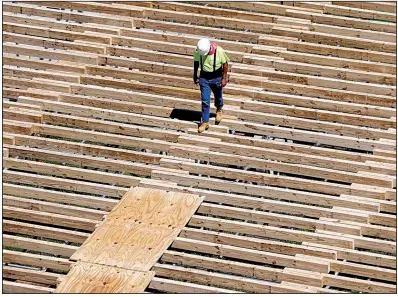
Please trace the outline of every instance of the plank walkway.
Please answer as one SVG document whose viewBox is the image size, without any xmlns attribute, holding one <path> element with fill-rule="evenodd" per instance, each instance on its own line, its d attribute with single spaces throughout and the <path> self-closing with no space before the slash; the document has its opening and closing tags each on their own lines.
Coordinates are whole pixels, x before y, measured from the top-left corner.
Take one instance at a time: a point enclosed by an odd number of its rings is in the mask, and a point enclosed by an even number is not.
<svg viewBox="0 0 398 297">
<path fill-rule="evenodd" d="M 135 187 L 128 191 L 119 202 L 81 246 L 69 259 L 73 261 L 77 261 L 55 291 L 55 293 L 142 293 L 151 281 L 155 273 L 150 270 L 178 235 L 204 199 L 196 195 Z"/>
<path fill-rule="evenodd" d="M 169 241 L 145 269 L 151 271 L 151 281 L 126 291 L 182 293 L 332 293 L 343 292 L 396 293 L 396 4 L 392 2 L 189 2 L 29 2 L 3 3 L 3 231 L 4 293 L 52 293 L 64 276 L 101 278 L 112 273 L 87 268 L 107 263 L 85 262 L 105 258 L 92 253 L 90 260 L 81 254 L 111 217 L 110 213 L 132 187 L 205 197 L 188 221 L 180 224 Z M 211 116 L 211 130 L 197 134 L 201 108 L 199 88 L 192 83 L 192 56 L 197 39 L 206 35 L 224 48 L 231 59 L 228 83 L 224 90 L 224 120 L 217 126 Z M 101 286 L 104 291 L 131 285 L 129 272 Z M 81 285 L 90 292 L 91 286 Z M 132 262 L 122 260 L 128 267 Z"/>
</svg>

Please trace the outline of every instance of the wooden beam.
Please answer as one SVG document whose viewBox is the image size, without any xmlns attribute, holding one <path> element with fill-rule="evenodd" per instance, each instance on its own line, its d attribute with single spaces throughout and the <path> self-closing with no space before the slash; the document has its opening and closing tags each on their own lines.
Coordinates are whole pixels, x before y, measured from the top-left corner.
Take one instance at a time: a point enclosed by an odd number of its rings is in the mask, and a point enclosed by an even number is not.
<svg viewBox="0 0 398 297">
<path fill-rule="evenodd" d="M 3 291 L 4 293 L 17 294 L 42 294 L 51 293 L 55 290 L 52 288 L 44 287 L 35 285 L 20 283 L 3 280 Z"/>
<path fill-rule="evenodd" d="M 236 293 L 237 291 L 230 290 L 208 286 L 190 283 L 162 278 L 154 277 L 149 285 L 149 288 L 155 290 L 162 292 L 181 293 L 199 293 L 197 294 L 204 293 Z"/>
<path fill-rule="evenodd" d="M 64 271 L 68 271 L 72 262 L 68 261 L 70 260 L 55 257 L 45 256 L 34 254 L 4 250 L 3 253 L 3 261 L 6 263 L 13 263 L 22 265 L 26 265 L 38 267 L 44 267 L 52 269 Z"/>
<path fill-rule="evenodd" d="M 8 206 L 34 210 L 64 215 L 81 218 L 85 218 L 95 220 L 102 220 L 103 216 L 108 212 L 91 209 L 81 207 L 77 207 L 68 205 L 64 205 L 57 203 L 45 202 L 39 201 L 32 199 L 19 198 L 19 197 L 4 195 L 3 200 L 4 205 Z"/>
<path fill-rule="evenodd" d="M 69 257 L 79 248 L 74 246 L 69 246 L 65 244 L 62 244 L 50 242 L 17 236 L 9 235 L 3 235 L 3 245 L 9 247 L 33 251 L 37 251 L 60 256 L 66 257 L 70 258 Z"/>
<path fill-rule="evenodd" d="M 87 238 L 91 234 L 77 231 L 72 231 L 65 229 L 50 227 L 39 225 L 8 220 L 4 219 L 3 222 L 3 230 L 6 232 L 26 235 L 31 236 L 60 240 L 82 244 Z"/>
<path fill-rule="evenodd" d="M 58 277 L 62 276 L 57 273 L 48 272 L 31 270 L 27 269 L 20 268 L 8 266 L 3 266 L 3 274 L 5 278 L 19 280 L 36 283 L 50 285 L 56 285 Z"/>
</svg>

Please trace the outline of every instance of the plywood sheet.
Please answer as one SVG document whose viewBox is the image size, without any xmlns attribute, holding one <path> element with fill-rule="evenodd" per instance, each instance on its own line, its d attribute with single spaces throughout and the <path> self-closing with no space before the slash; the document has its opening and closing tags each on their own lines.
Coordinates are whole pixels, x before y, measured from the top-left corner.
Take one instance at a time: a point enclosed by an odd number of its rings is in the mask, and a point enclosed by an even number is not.
<svg viewBox="0 0 398 297">
<path fill-rule="evenodd" d="M 203 197 L 195 195 L 136 187 L 128 191 L 122 199 L 104 221 L 86 241 L 76 253 L 72 255 L 71 259 L 135 270 L 146 271 L 152 267 L 177 236 L 203 201 Z"/>
<path fill-rule="evenodd" d="M 146 272 L 136 271 L 95 264 L 78 261 L 72 268 L 68 274 L 57 288 L 54 293 L 142 293 L 148 285 L 154 276 L 154 272 L 148 271 Z"/>
</svg>

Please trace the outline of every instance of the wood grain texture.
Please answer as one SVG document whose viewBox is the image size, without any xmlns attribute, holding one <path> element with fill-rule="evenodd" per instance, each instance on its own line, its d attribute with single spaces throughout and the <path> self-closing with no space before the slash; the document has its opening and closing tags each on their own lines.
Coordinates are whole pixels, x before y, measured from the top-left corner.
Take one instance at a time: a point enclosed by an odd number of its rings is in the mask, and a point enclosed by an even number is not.
<svg viewBox="0 0 398 297">
<path fill-rule="evenodd" d="M 72 266 L 71 270 L 54 292 L 55 293 L 77 293 L 81 294 L 96 293 L 142 293 L 148 285 L 155 273 L 150 271 L 144 272 L 129 270 L 79 261 Z"/>
<path fill-rule="evenodd" d="M 76 253 L 72 255 L 71 259 L 135 270 L 146 271 L 152 267 L 177 236 L 201 203 L 203 198 L 195 195 L 176 193 L 158 190 L 152 190 L 138 187 L 128 191 L 119 203 Z"/>
<path fill-rule="evenodd" d="M 59 290 L 93 293 L 111 292 L 220 293 L 252 292 L 275 293 L 339 293 L 346 292 L 395 293 L 396 287 L 396 4 L 391 2 L 353 2 L 343 1 L 313 2 L 123 2 L 4 2 L 3 106 L 4 246 L 4 293 L 51 293 L 60 282 Z M 222 125 L 216 125 L 212 114 L 208 131 L 198 134 L 197 127 L 201 109 L 200 90 L 192 81 L 192 57 L 197 41 L 205 36 L 223 48 L 230 59 L 227 85 L 223 90 L 224 104 Z M 140 277 L 132 269 L 157 271 L 159 277 Z M 132 186 L 148 188 L 142 192 L 131 190 L 119 201 Z M 192 201 L 190 194 L 205 199 L 204 203 Z M 76 252 L 77 263 L 67 259 Z M 68 278 L 61 282 L 71 268 Z"/>
</svg>

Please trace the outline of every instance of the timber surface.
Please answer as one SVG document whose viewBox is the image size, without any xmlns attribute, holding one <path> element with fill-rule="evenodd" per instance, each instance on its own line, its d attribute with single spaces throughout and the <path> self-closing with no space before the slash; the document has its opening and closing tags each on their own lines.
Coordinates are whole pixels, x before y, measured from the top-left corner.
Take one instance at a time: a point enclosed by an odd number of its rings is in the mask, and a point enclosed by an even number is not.
<svg viewBox="0 0 398 297">
<path fill-rule="evenodd" d="M 55 291 L 55 293 L 142 293 L 154 277 L 155 272 L 149 271 L 164 253 L 178 235 L 202 202 L 204 197 L 194 195 L 136 187 L 126 192 L 120 201 L 82 245 L 69 259 L 73 261 L 77 261 Z"/>
<path fill-rule="evenodd" d="M 154 190 L 137 187 L 127 192 L 121 200 L 79 249 L 71 256 L 71 260 L 80 261 L 138 271 L 149 271 L 178 235 L 204 199 L 196 195 L 160 190 Z"/>
<path fill-rule="evenodd" d="M 152 279 L 154 274 L 153 272 L 136 271 L 112 267 L 79 261 L 73 265 L 67 276 L 62 281 L 55 291 L 55 293 L 138 293 L 142 293 L 148 285 Z"/>
<path fill-rule="evenodd" d="M 4 292 L 13 293 L 52 293 L 74 263 L 69 259 L 90 236 L 131 187 L 136 186 L 205 197 L 203 203 L 151 269 L 156 275 L 146 288 L 146 292 L 205 293 L 256 292 L 261 293 L 330 293 L 343 292 L 396 293 L 396 6 L 394 2 L 190 2 L 28 2 L 3 3 L 3 231 Z M 192 83 L 192 56 L 197 40 L 207 35 L 224 48 L 231 59 L 228 83 L 224 90 L 224 119 L 217 127 L 212 116 L 210 131 L 197 135 L 201 109 L 199 88 Z M 81 266 L 72 273 L 85 273 Z"/>
</svg>

